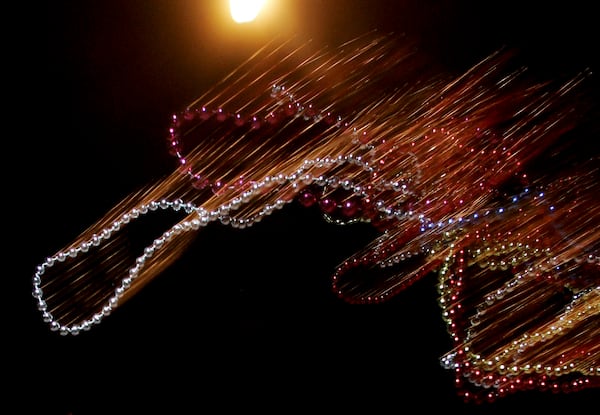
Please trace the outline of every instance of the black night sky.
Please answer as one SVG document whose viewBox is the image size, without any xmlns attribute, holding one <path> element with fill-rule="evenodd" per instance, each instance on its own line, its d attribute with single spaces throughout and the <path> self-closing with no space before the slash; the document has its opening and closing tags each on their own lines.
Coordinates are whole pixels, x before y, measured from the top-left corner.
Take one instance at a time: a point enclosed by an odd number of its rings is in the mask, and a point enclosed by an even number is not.
<svg viewBox="0 0 600 415">
<path fill-rule="evenodd" d="M 597 389 L 566 395 L 532 391 L 507 397 L 492 404 L 464 404 L 454 388 L 453 374 L 440 367 L 439 358 L 451 346 L 438 308 L 435 276 L 425 278 L 386 304 L 359 306 L 343 303 L 330 291 L 330 277 L 337 264 L 371 239 L 375 232 L 367 225 L 338 226 L 325 222 L 319 212 L 293 204 L 256 226 L 243 230 L 214 225 L 206 228 L 182 258 L 97 327 L 76 337 L 59 337 L 42 322 L 31 297 L 31 278 L 37 263 L 64 246 L 129 193 L 172 170 L 176 161 L 166 153 L 165 140 L 170 116 L 212 86 L 274 36 L 301 36 L 319 44 L 335 46 L 373 29 L 400 33 L 412 40 L 450 72 L 459 72 L 504 45 L 521 49 L 535 69 L 551 75 L 596 66 L 598 46 L 593 2 L 532 2 L 525 11 L 521 2 L 426 0 L 271 0 L 273 10 L 249 25 L 237 25 L 229 20 L 226 0 L 188 0 L 58 1 L 32 5 L 30 27 L 37 27 L 23 52 L 35 70 L 28 77 L 27 119 L 21 124 L 20 153 L 28 167 L 16 174 L 19 224 L 14 244 L 19 256 L 7 277 L 17 282 L 9 295 L 16 304 L 8 316 L 19 324 L 5 342 L 13 344 L 18 361 L 6 363 L 16 372 L 5 380 L 16 389 L 16 412 L 42 414 L 143 413 L 156 408 L 161 413 L 203 413 L 251 411 L 285 413 L 304 411 L 395 413 L 437 410 L 467 414 L 516 413 L 526 407 L 538 413 L 556 409 L 587 411 L 599 402 Z"/>
</svg>

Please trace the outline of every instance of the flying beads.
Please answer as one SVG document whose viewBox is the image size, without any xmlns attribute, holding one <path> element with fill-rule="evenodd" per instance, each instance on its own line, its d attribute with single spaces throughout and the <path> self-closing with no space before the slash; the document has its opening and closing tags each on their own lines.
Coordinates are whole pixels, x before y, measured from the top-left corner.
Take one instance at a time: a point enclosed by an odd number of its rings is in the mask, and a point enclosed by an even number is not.
<svg viewBox="0 0 600 415">
<path fill-rule="evenodd" d="M 570 392 L 600 385 L 599 347 L 600 343 L 600 264 L 598 232 L 600 213 L 597 201 L 599 164 L 596 156 L 578 163 L 576 170 L 565 168 L 555 180 L 544 177 L 546 183 L 521 202 L 519 209 L 514 209 L 471 229 L 445 260 L 439 272 L 440 305 L 455 347 L 442 358 L 443 366 L 454 370 L 462 393 L 469 400 L 492 400 L 521 390 L 536 389 Z"/>
<path fill-rule="evenodd" d="M 292 202 L 320 209 L 325 220 L 344 226 L 363 221 L 372 224 L 380 235 L 338 266 L 332 277 L 333 292 L 346 302 L 375 303 L 386 301 L 426 275 L 438 273 L 441 310 L 456 347 L 441 359 L 444 366 L 457 372 L 457 383 L 466 399 L 495 399 L 517 390 L 532 388 L 570 391 L 599 386 L 600 310 L 598 175 L 598 154 L 578 154 L 578 139 L 570 135 L 586 117 L 588 105 L 582 86 L 591 74 L 587 70 L 566 79 L 537 82 L 509 51 L 495 52 L 458 76 L 442 75 L 413 45 L 402 45 L 395 36 L 368 35 L 333 49 L 314 50 L 312 43 L 266 45 L 214 88 L 171 117 L 166 143 L 177 164 L 172 174 L 128 197 L 66 247 L 38 264 L 33 279 L 33 296 L 45 322 L 61 335 L 77 335 L 99 323 L 179 257 L 202 227 L 214 222 L 241 229 L 258 224 L 262 219 Z"/>
</svg>

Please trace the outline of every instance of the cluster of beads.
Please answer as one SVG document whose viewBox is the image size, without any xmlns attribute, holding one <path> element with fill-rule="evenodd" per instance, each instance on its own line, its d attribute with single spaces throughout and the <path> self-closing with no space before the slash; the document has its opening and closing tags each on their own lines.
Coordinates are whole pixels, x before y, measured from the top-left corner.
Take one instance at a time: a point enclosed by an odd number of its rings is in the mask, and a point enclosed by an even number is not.
<svg viewBox="0 0 600 415">
<path fill-rule="evenodd" d="M 517 274 L 494 292 L 487 295 L 474 306 L 465 293 L 471 290 L 468 269 L 467 250 L 460 250 L 447 260 L 439 271 L 440 305 L 443 311 L 443 317 L 455 347 L 440 360 L 444 368 L 455 372 L 456 386 L 466 402 L 492 401 L 517 392 L 535 389 L 545 391 L 567 393 L 600 386 L 600 365 L 597 355 L 584 339 L 578 339 L 582 344 L 573 356 L 561 355 L 551 363 L 548 358 L 517 363 L 529 348 L 542 347 L 544 342 L 550 342 L 553 336 L 568 336 L 579 324 L 584 325 L 586 318 L 593 322 L 600 313 L 600 285 L 592 286 L 574 295 L 564 310 L 546 332 L 534 331 L 524 332 L 520 339 L 511 341 L 500 355 L 487 356 L 478 351 L 476 339 L 470 329 L 480 324 L 479 320 L 488 309 L 503 301 L 511 302 L 510 295 L 518 295 L 518 289 L 523 289 L 539 274 L 531 275 L 531 270 L 526 274 Z M 597 257 L 592 259 L 598 268 L 600 263 Z"/>
<path fill-rule="evenodd" d="M 492 221 L 464 236 L 453 248 L 439 269 L 439 301 L 448 330 L 455 347 L 441 359 L 443 367 L 455 371 L 457 385 L 466 401 L 491 401 L 517 391 L 535 389 L 559 392 L 571 392 L 600 386 L 600 366 L 597 345 L 600 340 L 600 278 L 600 252 L 592 230 L 587 226 L 598 220 L 597 208 L 588 204 L 597 183 L 594 174 L 560 178 L 518 209 L 510 211 L 510 216 Z M 542 352 L 550 346 L 563 351 L 559 356 Z M 587 213 L 589 223 L 571 223 L 573 218 L 578 219 Z M 585 240 L 587 245 L 577 244 L 576 240 Z"/>
</svg>

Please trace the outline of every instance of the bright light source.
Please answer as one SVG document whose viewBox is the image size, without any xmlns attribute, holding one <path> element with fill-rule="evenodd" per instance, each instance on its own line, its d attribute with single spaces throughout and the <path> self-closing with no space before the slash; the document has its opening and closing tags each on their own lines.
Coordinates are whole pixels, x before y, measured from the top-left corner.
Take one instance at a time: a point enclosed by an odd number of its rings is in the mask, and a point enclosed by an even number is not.
<svg viewBox="0 0 600 415">
<path fill-rule="evenodd" d="M 242 23 L 249 22 L 255 19 L 264 5 L 267 0 L 230 0 L 229 3 L 231 16 L 234 21 L 238 23 Z"/>
</svg>

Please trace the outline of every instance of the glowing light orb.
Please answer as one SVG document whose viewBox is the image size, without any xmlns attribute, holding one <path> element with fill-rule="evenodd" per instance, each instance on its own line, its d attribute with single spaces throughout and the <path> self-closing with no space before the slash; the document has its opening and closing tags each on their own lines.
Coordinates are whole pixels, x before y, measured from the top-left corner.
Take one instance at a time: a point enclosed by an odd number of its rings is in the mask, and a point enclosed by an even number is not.
<svg viewBox="0 0 600 415">
<path fill-rule="evenodd" d="M 230 7 L 230 11 L 232 19 L 237 23 L 244 23 L 252 21 L 256 18 L 266 2 L 266 0 L 230 0 L 229 3 Z"/>
</svg>

